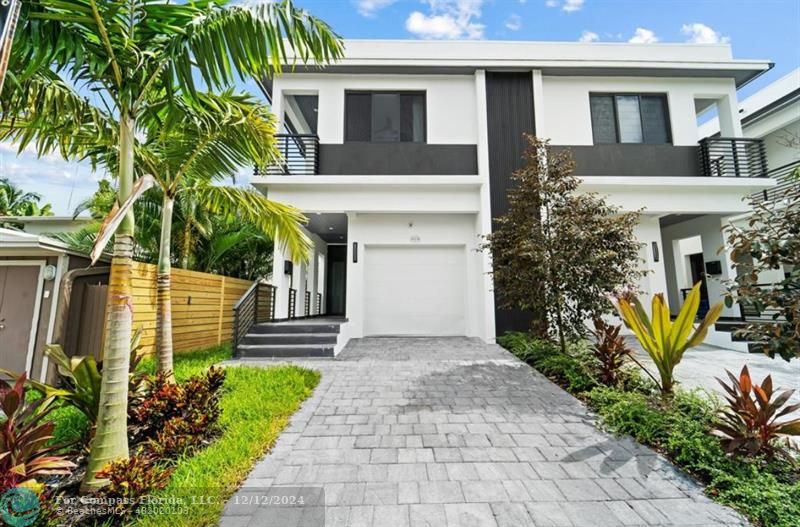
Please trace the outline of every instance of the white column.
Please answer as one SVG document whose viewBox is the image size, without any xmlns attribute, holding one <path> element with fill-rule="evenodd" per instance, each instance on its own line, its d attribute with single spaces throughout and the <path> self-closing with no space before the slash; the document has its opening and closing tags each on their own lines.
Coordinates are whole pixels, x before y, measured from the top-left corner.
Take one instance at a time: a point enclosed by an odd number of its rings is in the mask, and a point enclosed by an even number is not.
<svg viewBox="0 0 800 527">
<path fill-rule="evenodd" d="M 481 182 L 480 197 L 480 210 L 477 216 L 476 226 L 478 236 L 485 235 L 491 233 L 492 227 L 489 168 L 488 136 L 487 107 L 485 70 L 477 70 L 475 74 L 476 97 L 478 173 Z M 487 250 L 481 255 L 482 293 L 478 298 L 483 307 L 479 334 L 486 342 L 494 342 L 496 336 L 495 325 L 495 305 L 493 283 L 491 274 L 492 268 L 491 256 Z"/>
<path fill-rule="evenodd" d="M 290 283 L 290 276 L 284 273 L 285 262 L 290 260 L 280 242 L 276 239 L 274 245 L 273 262 L 272 285 L 276 287 L 276 291 L 275 314 L 276 318 L 286 318 L 288 310 L 288 298 Z"/>
<path fill-rule="evenodd" d="M 743 135 L 739 115 L 737 98 L 735 92 L 724 96 L 717 100 L 717 107 L 719 116 L 720 134 L 723 137 L 742 137 Z"/>
<path fill-rule="evenodd" d="M 548 138 L 547 132 L 544 119 L 543 78 L 541 70 L 533 70 L 532 73 L 533 98 L 534 108 L 534 125 L 535 133 L 538 138 Z"/>
</svg>

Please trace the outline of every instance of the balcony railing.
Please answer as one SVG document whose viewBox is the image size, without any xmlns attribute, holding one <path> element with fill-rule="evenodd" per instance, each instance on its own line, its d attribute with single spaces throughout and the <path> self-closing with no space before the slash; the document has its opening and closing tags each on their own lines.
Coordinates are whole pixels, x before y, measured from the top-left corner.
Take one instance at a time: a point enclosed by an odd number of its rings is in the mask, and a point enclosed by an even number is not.
<svg viewBox="0 0 800 527">
<path fill-rule="evenodd" d="M 795 161 L 771 170 L 766 174 L 777 181 L 777 184 L 773 187 L 752 195 L 753 202 L 768 202 L 787 197 L 793 194 L 800 194 L 800 161 Z"/>
<path fill-rule="evenodd" d="M 276 146 L 281 155 L 280 159 L 269 166 L 260 168 L 256 167 L 253 175 L 296 175 L 303 176 L 319 174 L 319 139 L 317 135 L 311 134 L 276 134 Z"/>
<path fill-rule="evenodd" d="M 702 139 L 699 143 L 699 157 L 701 172 L 703 176 L 724 177 L 767 177 L 767 158 L 764 144 L 761 139 L 741 138 L 725 138 L 715 137 Z"/>
</svg>

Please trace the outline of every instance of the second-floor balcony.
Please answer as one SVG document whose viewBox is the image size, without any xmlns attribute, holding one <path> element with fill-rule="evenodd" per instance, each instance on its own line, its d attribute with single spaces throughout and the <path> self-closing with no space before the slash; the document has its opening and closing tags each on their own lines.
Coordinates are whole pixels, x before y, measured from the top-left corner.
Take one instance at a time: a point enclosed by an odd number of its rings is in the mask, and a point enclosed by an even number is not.
<svg viewBox="0 0 800 527">
<path fill-rule="evenodd" d="M 276 176 L 280 175 L 303 176 L 326 175 L 477 175 L 477 145 L 438 145 L 423 143 L 389 143 L 347 142 L 340 144 L 322 144 L 315 134 L 277 134 L 276 141 L 281 158 L 269 166 L 255 169 L 256 175 Z M 694 146 L 677 146 L 669 144 L 610 144 L 555 146 L 556 149 L 570 148 L 576 163 L 576 175 L 580 176 L 697 177 L 767 177 L 767 158 L 763 141 L 759 139 L 714 137 L 704 139 Z"/>
<path fill-rule="evenodd" d="M 321 144 L 317 135 L 309 134 L 276 134 L 276 146 L 282 157 L 269 166 L 256 168 L 255 174 L 271 176 L 282 175 L 300 176 L 325 175 L 477 175 L 477 146 L 465 144 L 434 144 L 419 142 L 346 142 L 339 144 Z"/>
</svg>

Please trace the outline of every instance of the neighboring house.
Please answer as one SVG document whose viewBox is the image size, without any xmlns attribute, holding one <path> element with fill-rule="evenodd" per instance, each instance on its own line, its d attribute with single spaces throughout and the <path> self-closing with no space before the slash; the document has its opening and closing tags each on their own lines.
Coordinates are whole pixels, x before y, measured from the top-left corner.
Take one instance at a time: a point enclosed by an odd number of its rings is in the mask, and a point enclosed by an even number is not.
<svg viewBox="0 0 800 527">
<path fill-rule="evenodd" d="M 696 271 L 725 279 L 732 273 L 728 255 L 716 253 L 723 244 L 721 229 L 727 217 L 747 212 L 742 198 L 775 184 L 763 177 L 767 164 L 760 141 L 743 139 L 736 90 L 772 66 L 767 60 L 733 60 L 730 45 L 554 43 L 516 42 L 346 41 L 345 59 L 323 70 L 299 67 L 263 84 L 284 132 L 278 139 L 285 161 L 256 175 L 251 182 L 271 198 L 299 207 L 308 217 L 314 252 L 307 263 L 289 261 L 277 243 L 274 257 L 275 317 L 320 313 L 345 316 L 336 345 L 337 352 L 350 338 L 387 335 L 462 335 L 490 341 L 511 329 L 527 329 L 528 316 L 495 308 L 490 256 L 477 250 L 483 236 L 492 230 L 492 219 L 506 212 L 511 172 L 520 167 L 524 133 L 531 133 L 572 150 L 584 191 L 598 192 L 625 210 L 644 210 L 636 233 L 642 243 L 642 265 L 648 272 L 639 285 L 647 296 L 667 290 L 674 312 L 681 304 L 673 260 L 682 240 L 701 235 L 698 248 L 703 257 L 692 262 Z M 716 105 L 724 139 L 698 140 L 697 115 Z M 706 294 L 710 302 L 723 294 L 720 282 L 708 279 Z M 736 309 L 726 309 L 725 315 L 735 317 Z"/>
<path fill-rule="evenodd" d="M 53 216 L 4 216 L 0 218 L 0 223 L 7 223 L 20 225 L 22 230 L 27 233 L 34 234 L 45 234 L 71 232 L 75 232 L 79 231 L 93 221 L 91 217 Z"/>
<path fill-rule="evenodd" d="M 0 228 L 0 367 L 17 372 L 25 372 L 34 379 L 43 380 L 48 376 L 48 361 L 44 354 L 44 345 L 55 342 L 63 342 L 63 336 L 70 331 L 67 320 L 70 293 L 76 292 L 83 296 L 92 283 L 107 283 L 108 267 L 85 269 L 89 264 L 89 259 L 84 255 L 75 252 L 62 242 L 50 238 L 9 229 Z M 75 323 L 72 329 L 77 332 L 79 324 Z"/>
</svg>

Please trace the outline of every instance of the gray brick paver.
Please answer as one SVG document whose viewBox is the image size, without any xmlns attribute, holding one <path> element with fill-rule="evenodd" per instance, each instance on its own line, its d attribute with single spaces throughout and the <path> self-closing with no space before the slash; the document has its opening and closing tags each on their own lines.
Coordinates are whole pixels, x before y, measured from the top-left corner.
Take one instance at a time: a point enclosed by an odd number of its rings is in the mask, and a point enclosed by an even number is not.
<svg viewBox="0 0 800 527">
<path fill-rule="evenodd" d="M 302 360 L 293 363 L 322 371 L 322 381 L 313 395 L 293 417 L 270 454 L 258 462 L 239 492 L 256 493 L 272 485 L 324 488 L 326 510 L 307 506 L 304 511 L 284 510 L 286 525 L 301 524 L 303 517 L 325 517 L 327 526 L 380 527 L 395 525 L 428 527 L 509 526 L 557 527 L 689 525 L 698 526 L 747 526 L 739 514 L 704 497 L 700 487 L 658 455 L 628 438 L 614 438 L 596 429 L 590 413 L 575 399 L 500 348 L 467 338 L 354 339 L 335 360 Z M 233 507 L 229 504 L 219 525 L 228 527 L 253 526 L 270 517 L 269 509 Z M 271 361 L 253 364 L 276 365 Z"/>
</svg>

